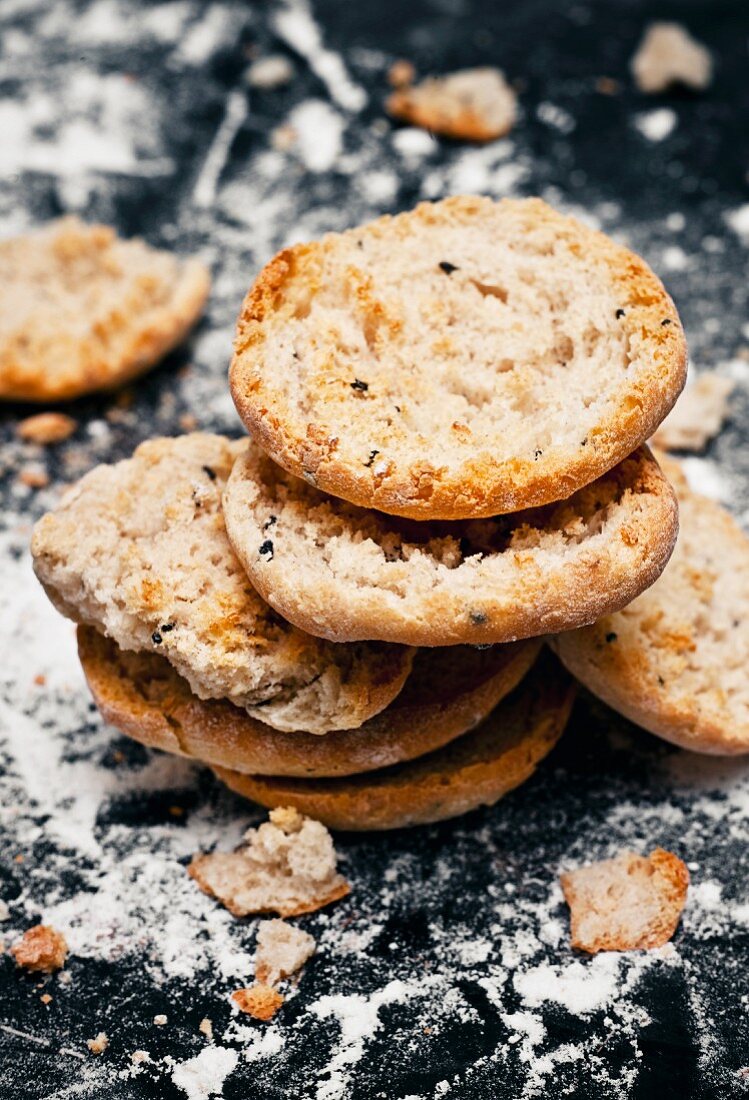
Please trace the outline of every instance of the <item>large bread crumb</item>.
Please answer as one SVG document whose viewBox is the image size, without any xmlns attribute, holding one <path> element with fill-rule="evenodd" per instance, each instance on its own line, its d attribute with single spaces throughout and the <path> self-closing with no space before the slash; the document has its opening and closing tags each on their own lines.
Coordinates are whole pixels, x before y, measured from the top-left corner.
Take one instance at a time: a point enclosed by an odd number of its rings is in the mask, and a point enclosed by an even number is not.
<svg viewBox="0 0 749 1100">
<path fill-rule="evenodd" d="M 234 852 L 216 852 L 194 856 L 187 870 L 205 892 L 217 898 L 237 917 L 255 913 L 273 912 L 283 917 L 314 911 L 350 893 L 350 885 L 336 870 L 336 855 L 329 832 L 320 822 L 304 817 L 292 808 L 280 807 L 270 812 L 270 821 L 246 832 L 244 844 Z"/>
<path fill-rule="evenodd" d="M 682 84 L 698 90 L 705 89 L 710 83 L 712 75 L 712 62 L 710 52 L 690 35 L 686 29 L 679 24 L 670 22 L 656 22 L 649 26 L 631 62 L 632 71 L 638 88 L 643 92 L 653 94 L 661 92 L 675 84 Z"/>
<path fill-rule="evenodd" d="M 22 441 L 46 445 L 62 442 L 70 437 L 77 430 L 78 422 L 68 415 L 57 412 L 46 412 L 31 416 L 19 422 L 16 428 L 16 434 Z"/>
<path fill-rule="evenodd" d="M 416 85 L 399 87 L 388 97 L 386 108 L 392 116 L 433 132 L 461 140 L 487 142 L 507 134 L 514 124 L 516 112 L 516 97 L 501 71 L 493 68 L 475 68 L 461 71 L 441 77 L 429 78 Z"/>
<path fill-rule="evenodd" d="M 255 976 L 259 982 L 269 985 L 275 985 L 281 980 L 300 970 L 315 951 L 316 943 L 314 937 L 280 919 L 273 919 L 259 922 L 255 960 Z"/>
<path fill-rule="evenodd" d="M 689 881 L 687 866 L 673 853 L 657 848 L 645 857 L 626 851 L 613 858 L 588 865 L 561 875 L 561 884 L 571 914 L 571 942 L 573 947 L 592 954 L 602 951 L 623 951 L 661 947 L 673 936 L 685 903 Z"/>
<path fill-rule="evenodd" d="M 732 379 L 711 373 L 701 375 L 685 389 L 671 412 L 655 433 L 652 442 L 665 450 L 700 451 L 719 433 L 728 414 L 728 399 L 734 388 Z"/>
<path fill-rule="evenodd" d="M 19 941 L 10 949 L 17 965 L 30 971 L 50 973 L 63 968 L 68 952 L 67 942 L 62 934 L 50 926 L 40 924 L 27 930 Z"/>
</svg>

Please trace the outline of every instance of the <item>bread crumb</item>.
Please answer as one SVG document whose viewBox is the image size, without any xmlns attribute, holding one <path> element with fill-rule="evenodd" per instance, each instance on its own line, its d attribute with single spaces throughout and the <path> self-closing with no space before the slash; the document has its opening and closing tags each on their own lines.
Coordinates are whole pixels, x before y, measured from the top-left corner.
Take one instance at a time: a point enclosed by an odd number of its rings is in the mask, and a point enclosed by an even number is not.
<svg viewBox="0 0 749 1100">
<path fill-rule="evenodd" d="M 167 1024 L 167 1016 L 164 1014 L 158 1014 L 154 1016 L 153 1021 L 154 1025 L 159 1026 L 163 1026 Z"/>
<path fill-rule="evenodd" d="M 150 1060 L 150 1055 L 148 1051 L 138 1049 L 131 1053 L 130 1059 L 132 1064 L 141 1064 Z"/>
<path fill-rule="evenodd" d="M 279 919 L 260 921 L 258 929 L 255 959 L 255 977 L 261 983 L 274 986 L 282 979 L 300 970 L 316 950 L 316 942 L 313 936 Z"/>
<path fill-rule="evenodd" d="M 609 77 L 603 76 L 596 80 L 595 89 L 601 94 L 612 96 L 617 94 L 621 88 L 618 81 Z"/>
<path fill-rule="evenodd" d="M 87 1046 L 90 1052 L 96 1055 L 100 1055 L 106 1050 L 109 1045 L 109 1040 L 107 1034 L 102 1031 L 97 1034 L 95 1038 L 87 1040 Z"/>
<path fill-rule="evenodd" d="M 246 832 L 243 845 L 235 851 L 194 855 L 187 871 L 205 892 L 217 898 L 236 916 L 245 916 L 252 913 L 273 912 L 281 916 L 291 916 L 314 911 L 350 893 L 350 885 L 336 870 L 336 854 L 330 834 L 323 824 L 302 815 L 291 807 L 279 807 L 271 812 L 269 821 Z"/>
<path fill-rule="evenodd" d="M 712 373 L 704 373 L 685 389 L 673 409 L 655 433 L 651 442 L 665 450 L 701 451 L 719 433 L 728 414 L 728 399 L 734 388 L 734 380 Z"/>
<path fill-rule="evenodd" d="M 180 429 L 184 432 L 191 432 L 197 429 L 198 425 L 197 417 L 190 413 L 185 413 L 180 416 L 178 421 Z"/>
<path fill-rule="evenodd" d="M 270 90 L 287 85 L 294 77 L 294 68 L 290 60 L 283 55 L 269 55 L 255 61 L 251 64 L 247 73 L 247 79 L 250 86 L 264 90 Z"/>
<path fill-rule="evenodd" d="M 45 488 L 49 483 L 49 476 L 45 471 L 38 467 L 28 466 L 21 470 L 18 476 L 21 483 L 31 488 Z"/>
<path fill-rule="evenodd" d="M 398 59 L 390 66 L 387 76 L 388 83 L 394 88 L 400 88 L 411 85 L 415 81 L 416 71 L 414 65 L 406 59 Z"/>
<path fill-rule="evenodd" d="M 209 1039 L 211 1042 L 213 1038 L 213 1027 L 211 1019 L 206 1017 L 201 1020 L 199 1026 L 199 1031 Z"/>
<path fill-rule="evenodd" d="M 283 152 L 291 149 L 295 144 L 297 140 L 297 132 L 294 127 L 289 124 L 283 124 L 273 129 L 270 134 L 270 144 L 274 150 Z"/>
<path fill-rule="evenodd" d="M 47 1005 L 52 1002 L 53 998 L 49 993 L 45 993 L 40 996 L 40 1000 L 43 1004 Z"/>
<path fill-rule="evenodd" d="M 712 61 L 710 52 L 690 35 L 686 29 L 679 24 L 671 22 L 656 22 L 649 26 L 631 62 L 632 72 L 639 91 L 650 94 L 660 93 L 675 84 L 682 84 L 701 91 L 710 85 L 712 75 Z"/>
<path fill-rule="evenodd" d="M 492 68 L 465 69 L 443 77 L 429 78 L 416 85 L 399 88 L 387 98 L 386 107 L 389 114 L 412 125 L 455 139 L 482 142 L 491 141 L 508 133 L 514 124 L 516 115 L 516 96 L 500 70 Z"/>
<path fill-rule="evenodd" d="M 235 991 L 232 995 L 232 999 L 240 1011 L 262 1021 L 267 1021 L 272 1018 L 284 1002 L 283 996 L 269 986 L 256 982 L 252 986 Z"/>
<path fill-rule="evenodd" d="M 68 415 L 56 412 L 47 412 L 31 416 L 19 422 L 16 428 L 16 435 L 22 440 L 43 445 L 61 442 L 67 439 L 74 433 L 78 426 L 77 421 Z"/>
<path fill-rule="evenodd" d="M 63 935 L 50 926 L 40 924 L 27 930 L 22 937 L 11 949 L 17 965 L 30 971 L 50 973 L 63 968 L 68 952 L 67 944 Z"/>
<path fill-rule="evenodd" d="M 673 854 L 662 849 L 655 849 L 646 857 L 626 851 L 611 859 L 601 861 L 561 875 L 560 879 L 565 898 L 570 909 L 572 946 L 591 954 L 601 951 L 623 951 L 661 947 L 673 936 L 685 903 L 689 881 L 689 872 L 683 861 Z"/>
</svg>

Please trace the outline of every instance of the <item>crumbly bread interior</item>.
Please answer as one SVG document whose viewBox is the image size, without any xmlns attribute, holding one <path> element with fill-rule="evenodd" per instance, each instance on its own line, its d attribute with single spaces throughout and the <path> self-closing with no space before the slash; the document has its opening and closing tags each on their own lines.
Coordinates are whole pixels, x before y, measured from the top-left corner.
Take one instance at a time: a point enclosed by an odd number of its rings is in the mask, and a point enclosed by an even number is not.
<svg viewBox="0 0 749 1100">
<path fill-rule="evenodd" d="M 703 45 L 694 39 L 681 24 L 670 22 L 657 22 L 650 25 L 632 60 L 631 67 L 638 88 L 643 92 L 652 94 L 664 91 L 672 85 L 679 83 L 698 90 L 706 88 L 710 83 L 712 76 L 712 61 L 710 53 Z"/>
<path fill-rule="evenodd" d="M 724 754 L 749 752 L 749 618 L 744 611 L 749 605 L 749 539 L 722 506 L 691 491 L 676 460 L 659 456 L 665 472 L 676 488 L 680 507 L 680 534 L 672 557 L 660 579 L 626 608 L 579 632 L 559 635 L 553 644 L 570 671 L 604 701 L 645 728 L 684 747 L 708 753 Z"/>
<path fill-rule="evenodd" d="M 467 642 L 504 642 L 592 621 L 609 608 L 623 606 L 656 578 L 668 559 L 676 535 L 677 519 L 673 495 L 651 455 L 644 448 L 561 504 L 485 520 L 416 523 L 358 507 L 322 493 L 283 471 L 251 444 L 232 471 L 223 500 L 229 538 L 260 593 L 284 615 L 308 631 L 340 642 L 369 637 L 420 645 L 446 645 Z"/>
<path fill-rule="evenodd" d="M 673 936 L 685 903 L 689 881 L 689 874 L 685 864 L 673 854 L 658 847 L 646 858 L 628 850 L 612 858 L 561 875 L 561 883 L 571 916 L 571 941 L 574 948 L 593 954 L 602 951 L 623 951 L 660 947 Z"/>
<path fill-rule="evenodd" d="M 294 809 L 279 807 L 271 811 L 269 821 L 247 832 L 244 845 L 235 851 L 195 855 L 187 870 L 204 891 L 216 897 L 237 917 L 255 913 L 273 912 L 283 917 L 314 911 L 350 893 L 350 886 L 336 870 L 336 853 L 328 830 L 319 822 L 303 816 Z"/>
<path fill-rule="evenodd" d="M 0 281 L 4 290 L 0 299 L 0 396 L 33 400 L 70 397 L 89 390 L 114 385 L 153 363 L 178 342 L 200 314 L 208 292 L 208 272 L 197 260 L 183 260 L 138 240 L 120 240 L 108 226 L 85 225 L 73 216 L 53 222 L 39 232 L 0 242 Z"/>
<path fill-rule="evenodd" d="M 387 100 L 386 109 L 394 117 L 445 136 L 481 142 L 490 141 L 502 136 L 512 128 L 516 114 L 516 96 L 499 69 L 486 67 L 459 71 L 445 76 L 428 78 L 415 85 L 399 88 Z"/>
<path fill-rule="evenodd" d="M 35 570 L 55 605 L 71 619 L 97 627 L 125 649 L 158 653 L 167 658 L 200 698 L 227 698 L 273 728 L 321 733 L 337 728 L 355 728 L 386 705 L 401 689 L 413 658 L 410 651 L 379 645 L 338 647 L 317 640 L 290 626 L 264 603 L 248 580 L 226 537 L 220 497 L 235 457 L 245 444 L 198 433 L 177 438 L 152 440 L 141 445 L 130 460 L 94 468 L 66 496 L 58 509 L 39 520 L 31 543 Z"/>
<path fill-rule="evenodd" d="M 504 200 L 459 196 L 282 252 L 264 269 L 245 301 L 238 323 L 231 383 L 236 406 L 264 450 L 290 471 L 355 503 L 414 518 L 476 518 L 564 498 L 605 471 L 645 440 L 668 412 L 684 382 L 686 363 L 683 333 L 673 304 L 655 275 L 636 256 L 574 220 L 558 214 L 540 200 Z"/>
<path fill-rule="evenodd" d="M 258 927 L 255 957 L 255 977 L 260 982 L 272 986 L 301 969 L 316 950 L 316 942 L 313 936 L 281 919 L 262 920 Z"/>
</svg>

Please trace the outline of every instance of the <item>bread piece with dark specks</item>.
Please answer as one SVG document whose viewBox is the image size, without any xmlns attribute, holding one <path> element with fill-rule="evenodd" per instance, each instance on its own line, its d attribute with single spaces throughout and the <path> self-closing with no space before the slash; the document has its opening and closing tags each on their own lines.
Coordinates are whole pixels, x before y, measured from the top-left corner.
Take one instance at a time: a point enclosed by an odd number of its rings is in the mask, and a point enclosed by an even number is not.
<svg viewBox="0 0 749 1100">
<path fill-rule="evenodd" d="M 673 491 L 646 447 L 562 503 L 507 516 L 477 521 L 413 523 L 357 507 L 323 494 L 283 471 L 252 444 L 235 464 L 223 497 L 228 536 L 257 590 L 278 611 L 302 629 L 337 642 L 368 638 L 426 646 L 500 643 L 583 625 L 630 602 L 656 579 L 668 561 L 679 524 Z"/>
<path fill-rule="evenodd" d="M 320 489 L 364 507 L 416 519 L 458 519 L 488 517 L 563 499 L 616 465 L 651 435 L 675 403 L 686 376 L 686 344 L 677 311 L 659 280 L 638 256 L 538 199 L 495 201 L 485 197 L 457 196 L 280 252 L 263 270 L 248 293 L 239 316 L 230 383 L 237 410 L 259 445 L 282 467 Z"/>
<path fill-rule="evenodd" d="M 220 498 L 234 460 L 245 445 L 214 435 L 197 433 L 175 438 L 154 439 L 142 444 L 128 460 L 95 468 L 67 493 L 57 509 L 37 522 L 32 541 L 34 568 L 52 601 L 70 619 L 99 629 L 127 651 L 157 653 L 167 659 L 201 699 L 226 698 L 274 729 L 320 734 L 336 728 L 353 729 L 384 708 L 399 693 L 412 666 L 413 650 L 379 644 L 336 646 L 300 632 L 267 606 L 250 583 L 226 536 Z"/>
</svg>

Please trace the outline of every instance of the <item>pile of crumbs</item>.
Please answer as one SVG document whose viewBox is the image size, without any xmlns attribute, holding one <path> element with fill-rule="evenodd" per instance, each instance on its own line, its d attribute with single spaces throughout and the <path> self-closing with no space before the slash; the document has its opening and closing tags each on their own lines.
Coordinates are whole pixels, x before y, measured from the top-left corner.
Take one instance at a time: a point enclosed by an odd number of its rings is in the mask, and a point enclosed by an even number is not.
<svg viewBox="0 0 749 1100">
<path fill-rule="evenodd" d="M 469 190 L 500 196 L 534 193 L 631 244 L 664 276 L 684 315 L 696 372 L 715 370 L 735 383 L 729 422 L 706 455 L 688 459 L 687 470 L 695 486 L 749 516 L 749 460 L 740 447 L 749 380 L 746 263 L 748 208 L 742 195 L 704 190 L 680 144 L 701 107 L 691 100 L 626 100 L 620 136 L 632 162 L 652 165 L 658 190 L 640 173 L 634 189 L 596 178 L 575 152 L 596 82 L 559 78 L 530 50 L 525 73 L 496 57 L 508 79 L 531 77 L 540 85 L 538 101 L 521 91 L 518 122 L 510 135 L 481 147 L 441 143 L 420 129 L 391 126 L 381 109 L 395 55 L 360 45 L 340 53 L 334 33 L 303 0 L 281 5 L 271 22 L 251 6 L 191 1 L 138 8 L 121 0 L 91 0 L 82 11 L 65 0 L 54 4 L 14 3 L 0 14 L 0 52 L 14 89 L 0 100 L 0 232 L 19 232 L 63 209 L 146 234 L 153 243 L 204 254 L 216 278 L 208 313 L 185 359 L 117 397 L 100 397 L 71 411 L 74 424 L 57 419 L 16 431 L 18 417 L 7 415 L 3 426 L 2 617 L 8 641 L 0 667 L 2 874 L 0 935 L 8 946 L 40 922 L 61 932 L 70 951 L 63 970 L 47 976 L 19 974 L 9 952 L 0 957 L 0 1040 L 12 1063 L 6 1085 L 20 1093 L 32 1050 L 44 1085 L 93 1098 L 138 1081 L 153 1092 L 164 1081 L 189 1100 L 245 1091 L 260 1080 L 267 1092 L 343 1100 L 355 1090 L 392 1097 L 481 1097 L 502 1081 L 513 1098 L 580 1093 L 622 1098 L 661 1080 L 657 1052 L 677 1040 L 686 1052 L 671 1069 L 683 1095 L 741 1091 L 749 1044 L 743 989 L 749 898 L 743 883 L 749 828 L 749 763 L 699 758 L 664 747 L 583 697 L 566 738 L 532 782 L 492 810 L 430 829 L 337 841 L 352 895 L 298 922 L 318 943 L 301 981 L 283 984 L 284 1006 L 265 1024 L 240 1013 L 230 994 L 251 981 L 258 921 L 236 919 L 198 889 L 185 870 L 194 852 L 233 847 L 261 818 L 192 764 L 145 751 L 101 724 L 82 681 L 71 626 L 55 614 L 32 576 L 27 547 L 31 523 L 90 465 L 127 454 L 143 436 L 202 427 L 221 431 L 239 428 L 224 381 L 234 319 L 250 278 L 278 247 L 426 199 Z M 674 942 L 654 951 L 584 958 L 572 951 L 558 873 L 627 848 L 645 852 L 659 845 L 674 851 L 690 864 L 691 894 Z M 623 49 L 614 87 L 624 88 L 636 36 Z M 49 59 L 42 74 L 35 52 L 41 42 Z M 566 48 L 573 48 L 579 31 L 572 18 Z"/>
</svg>

